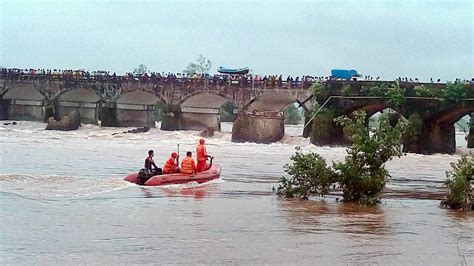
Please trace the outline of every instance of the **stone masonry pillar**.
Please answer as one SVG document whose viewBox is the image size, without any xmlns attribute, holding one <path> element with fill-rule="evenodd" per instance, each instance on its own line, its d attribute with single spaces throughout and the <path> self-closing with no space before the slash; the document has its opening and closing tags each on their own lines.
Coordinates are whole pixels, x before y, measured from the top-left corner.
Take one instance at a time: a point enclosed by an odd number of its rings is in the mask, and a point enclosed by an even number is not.
<svg viewBox="0 0 474 266">
<path fill-rule="evenodd" d="M 344 133 L 343 127 L 335 123 L 333 120 L 336 117 L 330 112 L 322 112 L 313 119 L 312 124 L 312 128 L 310 138 L 310 142 L 316 145 L 344 146 L 348 145 L 350 142 Z"/>
<path fill-rule="evenodd" d="M 470 148 L 474 148 L 474 113 L 473 113 L 471 114 L 470 115 L 470 126 L 469 133 L 467 137 L 467 147 Z"/>
<path fill-rule="evenodd" d="M 404 146 L 403 150 L 407 152 L 425 154 L 431 154 L 438 153 L 451 154 L 455 153 L 456 149 L 455 138 L 455 129 L 454 124 L 431 124 L 424 122 L 422 128 L 421 132 L 415 135 L 410 136 L 406 136 L 404 140 Z"/>
<path fill-rule="evenodd" d="M 117 125 L 117 118 L 116 114 L 117 110 L 116 107 L 116 103 L 112 102 L 108 103 L 102 102 L 99 107 L 98 118 L 100 122 L 101 127 L 116 127 Z"/>
<path fill-rule="evenodd" d="M 437 124 L 429 127 L 428 130 L 427 135 L 425 140 L 429 142 L 426 146 L 426 150 L 428 154 L 439 153 L 446 153 L 451 154 L 455 153 L 456 149 L 455 136 L 455 129 L 454 124 Z"/>
<path fill-rule="evenodd" d="M 240 111 L 233 125 L 232 134 L 232 142 L 244 142 L 267 143 L 271 143 L 276 142 L 282 139 L 284 135 L 284 117 L 283 112 L 277 111 L 271 111 L 256 110 L 252 111 Z"/>
</svg>

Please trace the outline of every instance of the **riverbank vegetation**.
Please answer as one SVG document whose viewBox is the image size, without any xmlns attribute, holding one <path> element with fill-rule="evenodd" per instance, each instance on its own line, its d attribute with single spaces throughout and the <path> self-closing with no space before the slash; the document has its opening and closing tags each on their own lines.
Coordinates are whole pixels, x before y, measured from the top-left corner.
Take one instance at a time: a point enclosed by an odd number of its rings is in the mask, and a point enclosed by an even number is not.
<svg viewBox="0 0 474 266">
<path fill-rule="evenodd" d="M 403 156 L 400 143 L 402 135 L 408 127 L 408 122 L 400 120 L 392 127 L 388 115 L 381 115 L 379 128 L 370 128 L 366 126 L 366 114 L 362 112 L 355 112 L 351 118 L 344 116 L 336 118 L 335 122 L 341 125 L 349 133 L 352 144 L 347 150 L 347 155 L 343 162 L 334 162 L 329 167 L 326 160 L 316 153 L 312 152 L 304 154 L 300 148 L 296 148 L 296 153 L 290 158 L 292 162 L 284 166 L 287 175 L 281 178 L 277 192 L 279 196 L 300 198 L 307 199 L 312 196 L 323 196 L 334 190 L 342 191 L 343 201 L 358 202 L 364 205 L 372 205 L 380 202 L 384 187 L 390 176 L 385 167 L 385 163 L 395 156 Z"/>
<path fill-rule="evenodd" d="M 474 156 L 473 152 L 468 154 L 464 155 L 455 163 L 451 163 L 452 169 L 446 173 L 447 177 L 445 184 L 448 189 L 447 196 L 446 200 L 441 202 L 441 207 L 463 210 L 474 210 L 474 193 L 472 184 L 474 177 Z"/>
</svg>

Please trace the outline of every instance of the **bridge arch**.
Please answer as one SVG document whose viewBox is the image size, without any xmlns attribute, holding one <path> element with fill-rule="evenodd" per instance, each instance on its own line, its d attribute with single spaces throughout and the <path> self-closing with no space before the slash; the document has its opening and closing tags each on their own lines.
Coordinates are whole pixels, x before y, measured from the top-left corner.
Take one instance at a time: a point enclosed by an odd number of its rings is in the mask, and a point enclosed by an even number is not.
<svg viewBox="0 0 474 266">
<path fill-rule="evenodd" d="M 439 113 L 433 115 L 431 119 L 435 124 L 453 124 L 463 117 L 472 113 L 474 113 L 474 106 L 470 106 L 472 107 L 465 107 L 449 109 Z"/>
<path fill-rule="evenodd" d="M 81 88 L 77 89 L 66 89 L 58 95 L 56 99 L 59 101 L 77 102 L 96 103 L 94 102 L 104 101 L 104 100 L 101 95 L 98 94 L 95 90 L 88 88 Z"/>
<path fill-rule="evenodd" d="M 459 137 L 455 124 L 459 121 L 464 117 L 468 117 L 474 114 L 474 106 L 469 107 L 463 106 L 464 107 L 446 110 L 435 115 L 433 117 L 428 123 L 429 129 L 436 137 L 439 135 L 448 135 L 449 139 L 446 141 L 451 148 L 451 152 L 454 153 L 457 147 L 467 147 L 463 145 L 459 145 L 458 141 L 461 141 L 462 138 L 466 138 L 466 141 L 474 135 L 474 134 L 472 125 L 467 127 L 463 129 L 465 136 L 461 133 Z M 469 123 L 473 123 L 472 118 L 471 118 Z"/>
<path fill-rule="evenodd" d="M 158 95 L 147 90 L 135 90 L 133 91 L 129 91 L 122 94 L 116 99 L 116 114 L 115 112 L 116 123 L 118 126 L 133 127 L 140 126 L 151 127 L 155 127 L 156 118 L 155 107 L 158 103 L 166 103 L 162 96 Z"/>
<path fill-rule="evenodd" d="M 65 116 L 72 111 L 76 111 L 80 114 L 82 123 L 91 124 L 98 124 L 98 117 L 99 107 L 100 103 L 106 101 L 96 91 L 90 88 L 82 88 L 67 88 L 60 93 L 57 97 L 54 105 L 55 109 L 55 113 L 57 117 L 61 117 Z"/>
<path fill-rule="evenodd" d="M 133 91 L 129 91 L 121 94 L 116 100 L 117 104 L 138 105 L 153 105 L 158 102 L 166 102 L 163 97 L 160 96 L 145 90 L 137 90 Z"/>
<path fill-rule="evenodd" d="M 260 110 L 271 111 L 282 111 L 286 107 L 291 104 L 296 102 L 300 103 L 304 100 L 299 99 L 289 92 L 285 91 L 286 92 L 271 92 L 262 94 L 257 96 L 249 101 L 243 108 L 243 110 L 250 111 Z"/>
<path fill-rule="evenodd" d="M 208 90 L 204 91 L 197 91 L 190 94 L 183 98 L 180 102 L 180 106 L 190 107 L 209 108 L 219 108 L 227 102 L 231 102 L 234 106 L 235 105 L 232 99 L 227 95 L 217 91 L 213 91 Z"/>
<path fill-rule="evenodd" d="M 6 90 L 2 98 L 4 99 L 13 100 L 47 100 L 47 97 L 44 92 L 39 89 L 35 86 L 30 84 L 23 84 L 19 83 L 21 84 L 16 84 L 6 88 Z"/>
<path fill-rule="evenodd" d="M 235 107 L 235 103 L 229 96 L 223 93 L 219 92 L 204 90 L 206 91 L 198 91 L 185 96 L 180 103 L 180 108 L 184 129 L 193 130 L 206 130 L 211 127 L 215 130 L 221 130 L 221 115 L 225 114 L 220 110 L 225 104 L 229 103 L 233 106 L 232 111 Z"/>
<path fill-rule="evenodd" d="M 49 99 L 44 93 L 33 84 L 28 84 L 19 83 L 5 87 L 5 91 L 2 97 L 1 115 L 2 119 L 25 120 L 36 120 L 43 121 L 45 118 L 46 110 L 45 106 Z"/>
</svg>

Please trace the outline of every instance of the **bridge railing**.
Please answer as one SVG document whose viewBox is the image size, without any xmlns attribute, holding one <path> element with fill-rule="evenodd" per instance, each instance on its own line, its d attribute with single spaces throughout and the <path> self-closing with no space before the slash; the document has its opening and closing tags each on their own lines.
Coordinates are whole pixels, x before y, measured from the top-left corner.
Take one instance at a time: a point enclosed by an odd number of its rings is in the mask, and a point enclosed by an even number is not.
<svg viewBox="0 0 474 266">
<path fill-rule="evenodd" d="M 132 76 L 84 75 L 64 74 L 58 74 L 52 73 L 44 74 L 2 73 L 0 77 L 1 79 L 25 81 L 28 80 L 47 80 L 54 81 L 77 82 L 110 82 L 114 83 L 133 82 L 154 83 L 166 85 L 172 84 L 179 86 L 188 86 L 188 85 L 209 87 L 212 86 L 221 86 L 253 88 L 265 88 L 269 89 L 273 88 L 278 89 L 308 89 L 314 81 L 299 80 L 297 81 L 286 81 L 275 79 L 262 79 L 246 78 L 244 77 L 235 79 L 219 76 L 221 77 L 200 77 L 196 78 L 192 77 L 158 76 L 154 76 L 136 77 Z"/>
</svg>

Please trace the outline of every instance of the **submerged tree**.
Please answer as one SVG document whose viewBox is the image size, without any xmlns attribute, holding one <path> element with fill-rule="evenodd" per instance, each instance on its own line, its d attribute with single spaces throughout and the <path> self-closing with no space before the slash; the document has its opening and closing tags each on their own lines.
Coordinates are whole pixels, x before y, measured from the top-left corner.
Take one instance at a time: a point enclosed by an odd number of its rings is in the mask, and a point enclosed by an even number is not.
<svg viewBox="0 0 474 266">
<path fill-rule="evenodd" d="M 441 207 L 448 207 L 452 209 L 470 210 L 474 210 L 474 193 L 473 188 L 471 183 L 474 179 L 474 154 L 470 153 L 465 155 L 464 155 L 455 163 L 451 163 L 453 170 L 446 172 L 447 178 L 448 178 L 444 184 L 448 186 L 447 199 L 441 202 Z"/>
<path fill-rule="evenodd" d="M 211 69 L 212 64 L 210 60 L 200 55 L 196 62 L 190 62 L 187 67 L 183 72 L 191 75 L 196 74 L 208 74 L 210 69 Z"/>
<path fill-rule="evenodd" d="M 347 149 L 347 155 L 343 162 L 333 162 L 332 168 L 328 166 L 324 158 L 314 153 L 304 154 L 298 148 L 295 155 L 291 157 L 292 163 L 285 165 L 285 171 L 289 177 L 281 177 L 277 195 L 288 197 L 308 198 L 310 196 L 325 195 L 332 187 L 343 191 L 343 201 L 358 202 L 365 205 L 371 205 L 380 202 L 384 187 L 390 176 L 385 167 L 385 163 L 395 156 L 400 157 L 402 153 L 400 142 L 402 135 L 407 128 L 409 122 L 400 120 L 395 126 L 390 125 L 389 116 L 384 114 L 380 116 L 380 123 L 378 128 L 367 128 L 366 123 L 366 114 L 362 112 L 355 112 L 352 119 L 345 116 L 334 119 L 336 122 L 343 126 L 351 135 L 350 139 L 352 143 L 351 147 Z"/>
</svg>

